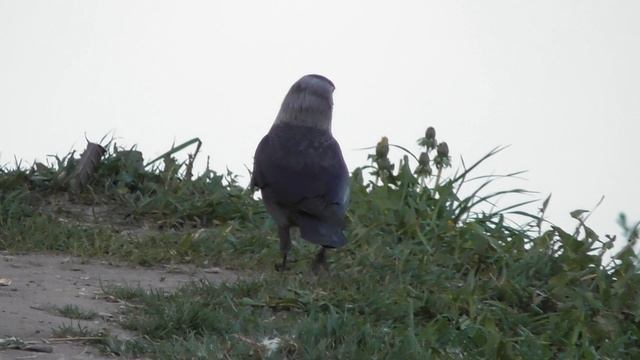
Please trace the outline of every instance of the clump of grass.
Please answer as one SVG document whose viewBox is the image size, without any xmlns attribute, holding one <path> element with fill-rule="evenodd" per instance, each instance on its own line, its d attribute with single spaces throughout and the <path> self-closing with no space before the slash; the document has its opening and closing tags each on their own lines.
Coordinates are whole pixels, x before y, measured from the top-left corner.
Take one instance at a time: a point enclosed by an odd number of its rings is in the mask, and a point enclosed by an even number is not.
<svg viewBox="0 0 640 360">
<path fill-rule="evenodd" d="M 172 293 L 132 288 L 107 288 L 104 292 L 135 306 L 127 310 L 122 325 L 148 339 L 112 346 L 124 354 L 144 354 L 156 358 L 368 358 L 445 358 L 450 359 L 489 358 L 541 359 L 548 358 L 640 358 L 640 277 L 631 245 L 605 263 L 605 251 L 611 247 L 614 237 L 602 238 L 587 226 L 583 210 L 570 213 L 578 222 L 575 232 L 548 225 L 543 215 L 549 200 L 544 202 L 540 213 L 531 214 L 521 211 L 523 189 L 509 189 L 486 193 L 488 188 L 498 177 L 471 177 L 478 165 L 500 152 L 499 147 L 469 166 L 450 175 L 449 146 L 435 139 L 435 130 L 429 129 L 419 141 L 420 155 L 383 139 L 375 148 L 370 164 L 354 170 L 351 177 L 351 202 L 348 213 L 348 245 L 330 256 L 332 272 L 316 277 L 308 273 L 308 264 L 294 263 L 292 271 L 282 274 L 272 271 L 278 252 L 272 224 L 257 201 L 238 185 L 232 173 L 222 176 L 209 171 L 195 178 L 170 157 L 164 157 L 164 167 L 145 167 L 140 154 L 112 146 L 85 191 L 73 195 L 33 176 L 33 170 L 4 170 L 0 176 L 0 248 L 54 250 L 86 256 L 110 256 L 140 263 L 176 261 L 230 265 L 264 273 L 232 284 L 214 285 L 201 282 L 187 285 Z M 50 194 L 62 194 L 73 204 L 108 204 L 133 225 L 152 224 L 143 235 L 133 236 L 115 225 L 60 222 L 55 211 L 42 213 Z M 300 242 L 293 252 L 311 259 L 312 247 Z M 622 220 L 631 242 L 637 238 L 638 226 Z M 390 149 L 399 149 L 406 154 L 397 164 L 389 159 Z M 492 201 L 506 195 L 515 201 L 499 209 Z M 525 224 L 514 223 L 514 215 L 531 219 Z"/>
<path fill-rule="evenodd" d="M 84 320 L 92 320 L 98 317 L 98 313 L 92 310 L 85 310 L 74 304 L 68 304 L 61 307 L 55 307 L 54 309 L 55 313 L 61 316 L 66 317 L 71 319 Z"/>
<path fill-rule="evenodd" d="M 73 339 L 77 338 L 98 339 L 103 339 L 106 335 L 101 331 L 91 329 L 87 326 L 84 326 L 78 322 L 74 324 L 75 323 L 64 324 L 57 327 L 53 329 L 52 333 L 54 338 L 66 338 Z"/>
<path fill-rule="evenodd" d="M 70 342 L 88 344 L 93 345 L 106 354 L 116 355 L 114 356 L 125 355 L 135 357 L 151 352 L 149 341 L 142 339 L 131 339 L 123 340 L 115 336 L 112 336 L 108 331 L 92 329 L 79 323 L 64 324 L 52 330 L 53 338 L 48 339 L 49 342 Z"/>
<path fill-rule="evenodd" d="M 113 257 L 144 265 L 162 262 L 190 262 L 215 264 L 223 260 L 230 266 L 255 262 L 254 251 L 256 244 L 271 236 L 271 224 L 259 202 L 252 198 L 249 192 L 238 184 L 236 176 L 230 173 L 221 175 L 207 168 L 201 175 L 194 176 L 191 169 L 195 155 L 191 154 L 188 161 L 180 163 L 172 155 L 192 144 L 198 144 L 194 139 L 169 151 L 161 157 L 145 164 L 141 153 L 134 149 L 122 149 L 114 143 L 107 146 L 107 152 L 82 191 L 73 190 L 65 181 L 74 171 L 77 160 L 72 153 L 62 158 L 55 157 L 52 164 L 35 163 L 31 168 L 23 168 L 21 164 L 12 169 L 4 168 L 0 169 L 0 249 L 19 251 L 58 251 L 84 257 Z M 259 244 L 266 252 L 272 251 Z M 233 257 L 226 256 L 231 252 L 235 253 Z"/>
<path fill-rule="evenodd" d="M 133 299 L 136 299 L 145 295 L 147 291 L 139 287 L 126 287 L 109 285 L 105 285 L 101 284 L 101 290 L 104 296 L 110 297 L 117 300 L 122 301 L 129 301 Z"/>
</svg>

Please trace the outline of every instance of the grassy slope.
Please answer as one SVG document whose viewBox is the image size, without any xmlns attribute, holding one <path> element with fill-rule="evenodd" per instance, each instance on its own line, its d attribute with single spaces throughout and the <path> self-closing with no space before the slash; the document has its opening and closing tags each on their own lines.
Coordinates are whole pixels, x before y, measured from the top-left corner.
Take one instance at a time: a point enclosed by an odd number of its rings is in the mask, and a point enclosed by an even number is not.
<svg viewBox="0 0 640 360">
<path fill-rule="evenodd" d="M 539 215 L 519 213 L 533 219 L 523 227 L 509 223 L 511 209 L 486 213 L 475 210 L 483 199 L 482 190 L 467 198 L 458 198 L 457 189 L 465 184 L 468 173 L 440 181 L 440 170 L 445 169 L 449 159 L 443 151 L 428 162 L 423 155 L 417 169 L 410 168 L 408 156 L 398 164 L 389 163 L 387 146 L 383 141 L 371 157 L 372 165 L 354 170 L 348 229 L 349 246 L 331 253 L 331 271 L 316 277 L 308 271 L 314 248 L 299 241 L 292 253 L 299 260 L 288 273 L 276 273 L 272 267 L 279 258 L 274 227 L 260 203 L 236 183 L 231 173 L 223 176 L 208 170 L 195 180 L 184 173 L 189 164 L 177 164 L 168 154 L 163 167 L 143 166 L 141 153 L 112 148 L 102 160 L 88 187 L 80 191 L 71 179 L 79 163 L 70 156 L 54 166 L 36 165 L 30 169 L 0 170 L 0 249 L 15 251 L 57 251 L 85 257 L 111 257 L 141 264 L 188 262 L 250 270 L 256 275 L 238 283 L 216 287 L 202 283 L 188 285 L 172 295 L 133 289 L 104 289 L 109 293 L 137 306 L 126 313 L 123 326 L 140 332 L 140 339 L 124 342 L 107 336 L 100 343 L 106 350 L 131 356 L 144 354 L 156 358 L 248 358 L 355 359 L 491 358 L 520 359 L 573 358 L 640 358 L 640 277 L 635 266 L 636 256 L 629 248 L 618 255 L 615 262 L 602 265 L 602 254 L 612 240 L 603 241 L 583 223 L 575 234 L 556 227 L 541 230 Z M 430 150 L 429 140 L 422 138 L 420 143 Z M 364 180 L 369 171 L 378 181 Z M 268 340 L 279 344 L 270 352 Z"/>
</svg>

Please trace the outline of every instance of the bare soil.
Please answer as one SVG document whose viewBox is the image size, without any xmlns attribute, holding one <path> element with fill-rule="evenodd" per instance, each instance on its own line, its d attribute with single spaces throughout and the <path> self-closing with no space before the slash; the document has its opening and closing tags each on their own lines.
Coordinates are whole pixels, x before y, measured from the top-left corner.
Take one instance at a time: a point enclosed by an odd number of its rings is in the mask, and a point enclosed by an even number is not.
<svg viewBox="0 0 640 360">
<path fill-rule="evenodd" d="M 63 341 L 53 338 L 52 329 L 71 324 L 98 330 L 106 329 L 112 334 L 125 338 L 135 336 L 117 326 L 117 321 L 120 311 L 125 305 L 103 294 L 102 287 L 110 285 L 140 286 L 145 289 L 163 289 L 170 291 L 190 281 L 205 279 L 213 283 L 234 281 L 239 277 L 236 273 L 219 268 L 199 269 L 189 265 L 148 267 L 139 267 L 109 262 L 88 260 L 65 256 L 41 254 L 9 255 L 0 251 L 0 339 L 16 338 L 40 346 L 50 346 L 53 351 L 49 353 L 36 352 L 25 350 L 0 350 L 0 360 L 11 359 L 108 359 L 113 357 L 84 344 L 80 341 Z M 56 314 L 54 309 L 66 305 L 76 305 L 83 310 L 92 310 L 99 314 L 97 319 L 88 321 L 71 319 Z"/>
</svg>

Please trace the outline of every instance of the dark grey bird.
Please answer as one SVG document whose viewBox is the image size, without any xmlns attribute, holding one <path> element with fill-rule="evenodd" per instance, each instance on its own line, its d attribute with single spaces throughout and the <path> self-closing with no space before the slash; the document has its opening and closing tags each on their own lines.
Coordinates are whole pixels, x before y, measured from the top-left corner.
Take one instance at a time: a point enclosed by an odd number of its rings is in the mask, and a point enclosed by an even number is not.
<svg viewBox="0 0 640 360">
<path fill-rule="evenodd" d="M 287 256 L 291 246 L 290 227 L 299 227 L 302 238 L 321 247 L 313 262 L 313 272 L 326 265 L 325 249 L 341 247 L 346 244 L 346 238 L 343 232 L 345 225 L 344 219 L 349 195 L 349 175 L 340 147 L 331 132 L 334 84 L 322 75 L 306 75 L 294 83 L 285 97 L 275 121 L 267 135 L 261 140 L 255 152 L 253 173 L 250 186 L 259 188 L 266 208 L 277 224 L 281 250 L 283 257 L 281 265 L 277 265 L 275 269 L 282 270 L 286 268 Z"/>
</svg>

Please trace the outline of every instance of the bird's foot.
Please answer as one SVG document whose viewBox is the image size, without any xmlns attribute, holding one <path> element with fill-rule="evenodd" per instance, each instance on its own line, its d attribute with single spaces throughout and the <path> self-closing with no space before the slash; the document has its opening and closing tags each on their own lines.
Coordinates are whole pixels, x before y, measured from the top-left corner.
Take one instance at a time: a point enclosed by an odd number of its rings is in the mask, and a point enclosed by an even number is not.
<svg viewBox="0 0 640 360">
<path fill-rule="evenodd" d="M 322 272 L 328 272 L 329 270 L 329 265 L 327 261 L 326 262 L 325 248 L 321 248 L 321 249 L 317 254 L 314 259 L 312 263 L 312 272 L 317 275 L 321 273 Z"/>
<path fill-rule="evenodd" d="M 289 268 L 289 267 L 285 265 L 287 264 L 277 263 L 274 266 L 275 270 L 278 272 L 282 272 L 288 270 Z"/>
<path fill-rule="evenodd" d="M 291 261 L 293 259 L 288 259 L 287 253 L 284 253 L 283 258 L 281 263 L 276 263 L 275 266 L 275 270 L 279 272 L 281 272 L 287 270 L 288 270 L 287 263 Z"/>
</svg>

